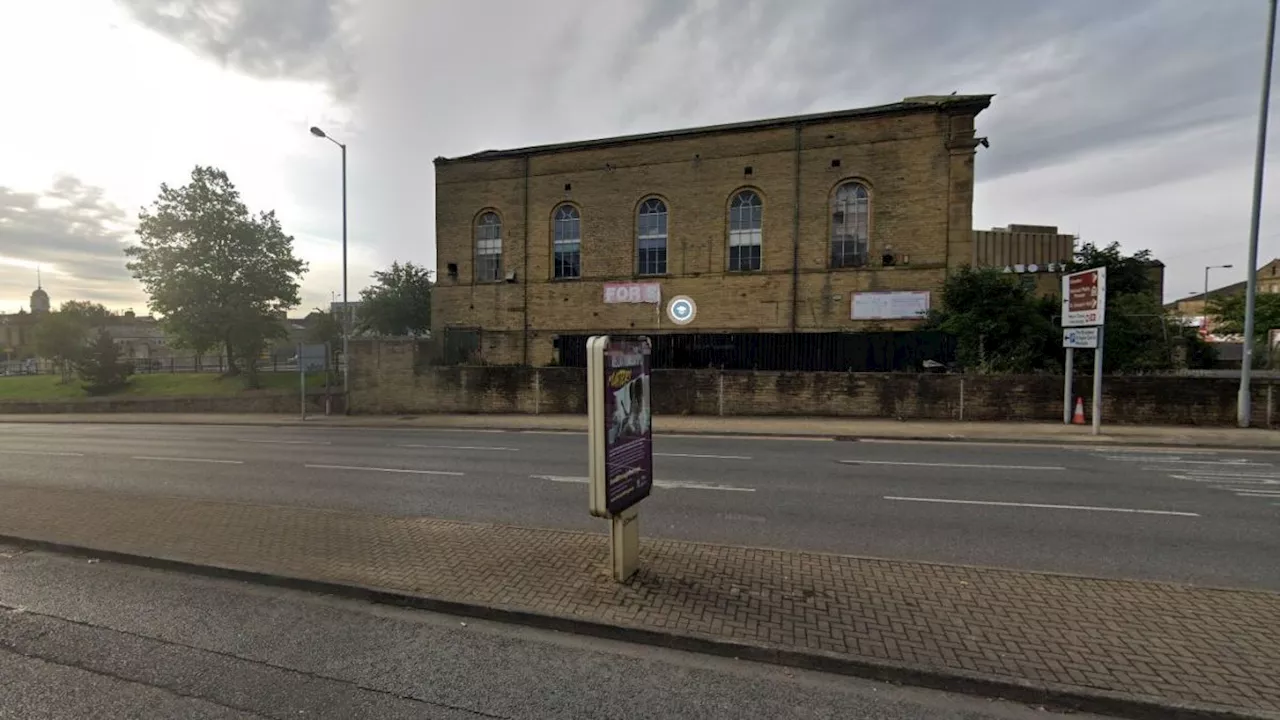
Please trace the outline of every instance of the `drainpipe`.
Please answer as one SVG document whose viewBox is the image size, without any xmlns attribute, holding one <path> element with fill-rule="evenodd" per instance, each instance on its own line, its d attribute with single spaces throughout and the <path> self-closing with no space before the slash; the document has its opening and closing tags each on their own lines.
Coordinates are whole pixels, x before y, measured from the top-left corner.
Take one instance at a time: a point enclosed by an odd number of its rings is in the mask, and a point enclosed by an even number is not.
<svg viewBox="0 0 1280 720">
<path fill-rule="evenodd" d="M 792 298 L 790 332 L 797 332 L 798 326 L 798 302 L 799 256 L 800 212 L 801 190 L 800 184 L 801 176 L 800 164 L 801 160 L 801 125 L 797 124 L 794 130 L 794 156 L 793 238 L 792 279 Z"/>
<path fill-rule="evenodd" d="M 523 261 L 521 282 L 523 289 L 522 313 L 523 317 L 523 337 L 522 346 L 524 367 L 530 366 L 529 330 L 529 280 L 528 273 L 530 249 L 529 244 L 529 193 L 530 171 L 530 156 L 526 155 L 524 165 L 523 210 Z"/>
</svg>

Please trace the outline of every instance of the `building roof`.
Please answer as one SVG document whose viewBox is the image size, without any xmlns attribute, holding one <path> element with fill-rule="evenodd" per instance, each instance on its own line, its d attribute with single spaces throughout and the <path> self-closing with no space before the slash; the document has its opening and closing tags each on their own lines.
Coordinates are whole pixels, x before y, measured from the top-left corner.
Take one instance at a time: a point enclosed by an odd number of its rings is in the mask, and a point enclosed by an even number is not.
<svg viewBox="0 0 1280 720">
<path fill-rule="evenodd" d="M 539 154 L 610 147 L 634 143 L 676 139 L 723 133 L 756 131 L 798 125 L 817 124 L 848 119 L 955 109 L 970 110 L 976 114 L 989 106 L 994 94 L 974 95 L 913 96 L 896 103 L 861 108 L 673 130 L 502 150 L 488 150 L 453 158 L 437 157 L 434 161 L 436 165 L 487 160 L 518 158 Z"/>
<path fill-rule="evenodd" d="M 1235 295 L 1244 293 L 1247 287 L 1247 281 L 1242 281 L 1210 290 L 1208 294 L 1210 297 L 1224 295 Z M 1182 302 L 1193 301 L 1201 301 L 1205 299 L 1205 293 L 1195 293 L 1178 299 L 1164 305 L 1165 309 L 1176 309 L 1177 305 Z"/>
</svg>

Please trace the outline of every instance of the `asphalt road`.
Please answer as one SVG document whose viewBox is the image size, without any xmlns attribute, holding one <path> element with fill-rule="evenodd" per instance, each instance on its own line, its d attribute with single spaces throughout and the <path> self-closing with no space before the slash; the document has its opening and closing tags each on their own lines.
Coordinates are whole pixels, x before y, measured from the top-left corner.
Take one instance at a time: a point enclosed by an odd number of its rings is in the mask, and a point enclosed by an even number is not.
<svg viewBox="0 0 1280 720">
<path fill-rule="evenodd" d="M 657 488 L 641 507 L 641 532 L 647 536 L 896 558 L 1280 590 L 1280 454 L 1200 450 L 798 440 L 769 438 L 662 436 L 655 441 Z M 105 489 L 248 502 L 604 531 L 604 524 L 587 516 L 585 434 L 382 429 L 0 424 L 0 483 Z"/>
<path fill-rule="evenodd" d="M 0 545 L 0 720 L 99 718 L 103 720 L 295 718 L 474 720 L 480 718 L 817 718 L 907 720 L 1016 720 L 1058 716 L 1013 704 L 505 625 L 370 605 L 309 594 L 42 553 L 25 553 Z"/>
</svg>

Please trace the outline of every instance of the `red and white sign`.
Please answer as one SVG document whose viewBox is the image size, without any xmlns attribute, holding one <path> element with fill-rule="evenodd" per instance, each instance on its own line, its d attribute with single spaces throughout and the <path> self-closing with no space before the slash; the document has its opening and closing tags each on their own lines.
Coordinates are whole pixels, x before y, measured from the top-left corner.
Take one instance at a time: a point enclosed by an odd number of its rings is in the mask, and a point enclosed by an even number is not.
<svg viewBox="0 0 1280 720">
<path fill-rule="evenodd" d="M 1100 326 L 1104 324 L 1105 316 L 1106 286 L 1106 267 L 1099 267 L 1067 275 L 1062 278 L 1062 328 Z"/>
<path fill-rule="evenodd" d="M 603 302 L 607 304 L 631 303 L 659 304 L 661 300 L 660 283 L 654 282 L 632 283 L 620 282 L 605 283 L 603 287 Z"/>
</svg>

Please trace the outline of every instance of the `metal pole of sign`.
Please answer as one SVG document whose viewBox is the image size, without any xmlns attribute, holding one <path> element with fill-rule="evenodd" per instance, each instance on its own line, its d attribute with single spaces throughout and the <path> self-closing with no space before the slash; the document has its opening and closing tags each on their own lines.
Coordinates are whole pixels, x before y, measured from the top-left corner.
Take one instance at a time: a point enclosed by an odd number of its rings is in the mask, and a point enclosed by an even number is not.
<svg viewBox="0 0 1280 720">
<path fill-rule="evenodd" d="M 1092 434 L 1099 435 L 1101 428 L 1102 381 L 1103 367 L 1103 343 L 1104 329 L 1101 325 L 1097 327 L 1097 346 L 1095 350 L 1093 383 Z"/>
<path fill-rule="evenodd" d="M 1064 393 L 1063 400 L 1064 404 L 1063 415 L 1063 423 L 1070 425 L 1073 413 L 1072 402 L 1074 348 L 1067 347 L 1065 351 L 1065 362 Z"/>
</svg>

